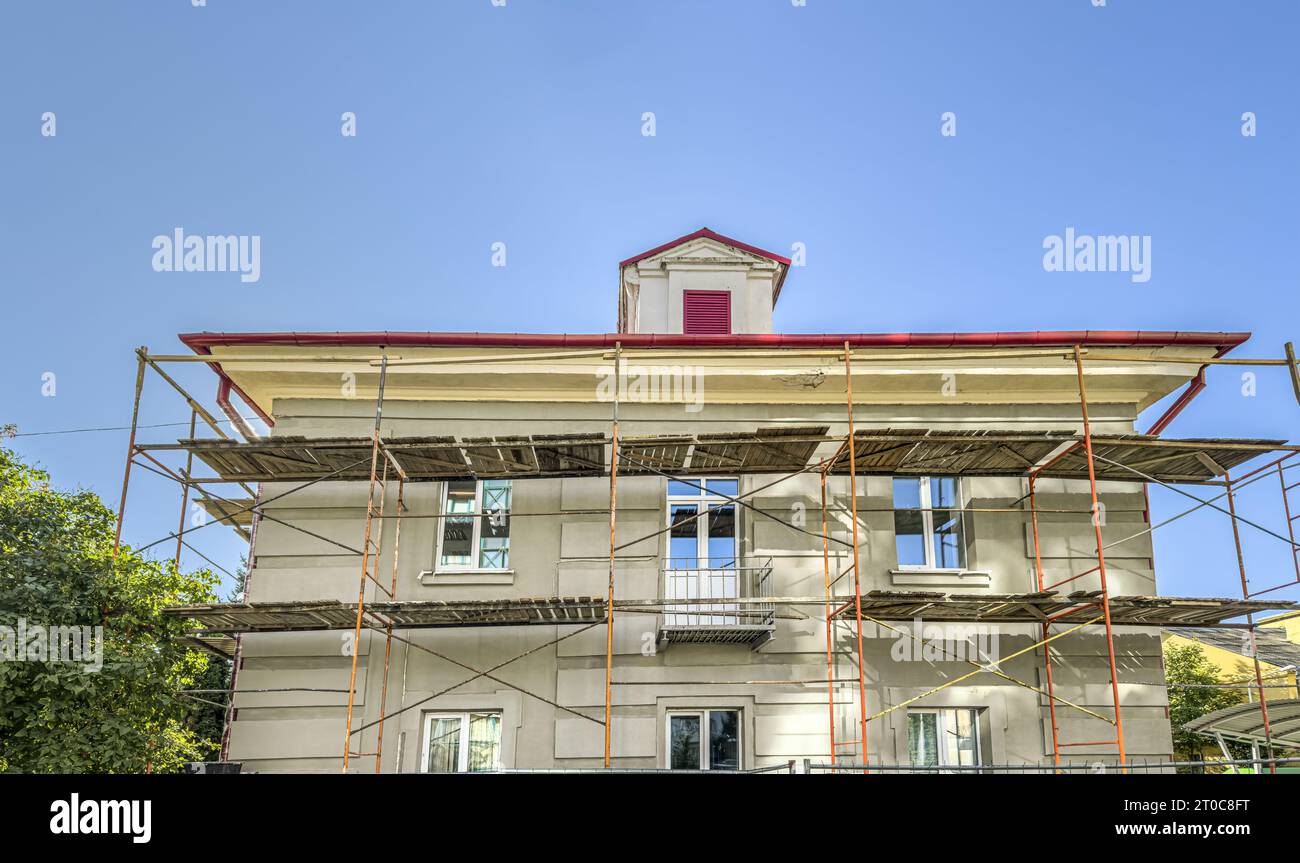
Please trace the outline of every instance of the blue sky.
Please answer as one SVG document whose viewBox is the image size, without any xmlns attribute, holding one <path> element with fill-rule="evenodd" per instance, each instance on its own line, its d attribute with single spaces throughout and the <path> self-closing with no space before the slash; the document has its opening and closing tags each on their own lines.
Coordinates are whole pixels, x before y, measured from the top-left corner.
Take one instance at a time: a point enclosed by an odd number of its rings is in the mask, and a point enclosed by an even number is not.
<svg viewBox="0 0 1300 863">
<path fill-rule="evenodd" d="M 1282 341 L 1297 338 L 1295 245 L 1298 142 L 1296 4 L 1063 0 L 936 2 L 589 0 L 453 0 L 377 3 L 190 1 L 8 3 L 0 15 L 0 274 L 6 321 L 0 347 L 0 422 L 18 423 L 17 451 L 51 470 L 61 486 L 84 485 L 116 501 L 125 446 L 124 432 L 36 433 L 128 423 L 136 345 L 176 352 L 178 331 L 367 329 L 598 332 L 614 329 L 616 261 L 703 225 L 778 252 L 805 242 L 808 265 L 791 273 L 776 318 L 783 332 L 1116 329 L 1252 330 L 1242 355 L 1279 356 Z M 1242 397 L 1238 369 L 1222 368 L 1169 435 L 1290 437 L 1300 413 L 1281 369 L 1260 371 L 1256 398 Z M 1227 519 L 1205 511 L 1156 533 L 1162 593 L 1234 594 L 1236 574 Z M 230 273 L 156 273 L 151 267 L 153 237 L 180 226 L 196 234 L 260 234 L 262 279 L 249 286 Z M 1136 285 L 1124 273 L 1048 273 L 1042 267 L 1042 240 L 1071 226 L 1081 233 L 1151 235 L 1151 281 Z M 125 537 L 140 545 L 175 529 L 177 499 L 166 481 L 145 475 L 135 485 Z M 1278 581 L 1291 569 L 1285 546 L 1247 529 L 1247 558 L 1259 583 Z M 185 422 L 187 410 L 155 383 L 146 393 L 142 423 Z M 1282 531 L 1274 482 L 1244 492 L 1243 511 Z M 194 535 L 193 544 L 230 566 L 242 545 L 220 527 Z M 177 376 L 207 398 L 215 383 L 201 368 L 182 368 Z M 1152 494 L 1157 519 L 1182 509 L 1184 501 L 1160 490 Z M 509 267 L 490 267 L 490 245 L 507 243 Z M 356 113 L 357 136 L 340 135 L 341 113 Z M 956 114 L 957 136 L 939 135 L 941 114 Z M 43 113 L 56 113 L 57 136 L 40 135 Z M 1245 111 L 1257 114 L 1257 136 L 1240 134 Z M 641 136 L 643 112 L 655 112 L 656 136 Z M 42 396 L 42 374 L 53 371 L 57 395 Z"/>
</svg>

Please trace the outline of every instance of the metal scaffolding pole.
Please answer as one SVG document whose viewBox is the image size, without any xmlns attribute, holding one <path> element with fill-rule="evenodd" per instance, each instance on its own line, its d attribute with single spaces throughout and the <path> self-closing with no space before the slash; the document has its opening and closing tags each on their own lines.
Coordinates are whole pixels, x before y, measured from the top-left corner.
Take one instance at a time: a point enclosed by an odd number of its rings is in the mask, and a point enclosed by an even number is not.
<svg viewBox="0 0 1300 863">
<path fill-rule="evenodd" d="M 1294 395 L 1298 403 L 1300 403 L 1300 365 L 1298 365 L 1294 347 L 1292 342 L 1285 342 L 1284 347 L 1285 357 L 1293 390 Z"/>
<path fill-rule="evenodd" d="M 378 729 L 375 762 L 375 773 L 381 773 L 382 763 L 384 721 L 392 645 L 394 636 L 392 622 L 388 621 L 385 625 L 385 648 L 383 674 L 379 709 L 380 719 Z M 395 521 L 391 587 L 389 593 L 390 597 L 396 597 L 400 544 L 401 517 L 405 507 L 404 500 L 405 476 L 400 476 L 398 483 L 398 491 L 396 503 L 397 517 Z"/>
<path fill-rule="evenodd" d="M 610 467 L 610 492 L 609 533 L 610 543 L 606 622 L 605 690 L 603 767 L 611 768 L 612 686 L 612 659 L 613 655 L 615 574 L 617 547 L 616 539 L 617 481 L 619 454 L 619 402 L 621 383 L 621 342 L 615 347 L 614 366 L 614 385 Z"/>
<path fill-rule="evenodd" d="M 366 524 L 365 528 L 361 571 L 359 582 L 358 605 L 352 645 L 352 656 L 346 713 L 342 773 L 347 773 L 351 755 L 351 731 L 354 709 L 358 660 L 365 607 L 366 580 L 371 577 L 369 573 L 369 562 L 372 545 L 371 537 L 375 514 L 374 498 L 381 446 L 381 428 L 384 393 L 387 366 L 386 358 L 380 367 L 374 426 L 372 434 L 372 449 Z"/>
<path fill-rule="evenodd" d="M 134 389 L 134 397 L 124 476 L 118 510 L 113 555 L 116 556 L 120 547 L 131 469 L 134 460 L 139 413 L 145 374 L 146 362 L 143 355 L 147 348 L 141 347 L 137 352 L 139 358 Z"/>
<path fill-rule="evenodd" d="M 864 765 L 869 763 L 867 745 L 867 721 L 864 661 L 863 657 L 861 591 L 859 547 L 859 530 L 856 485 L 856 455 L 850 342 L 846 341 L 844 345 L 844 358 L 846 377 L 848 435 L 847 442 L 850 461 L 850 491 L 851 503 L 854 595 L 857 658 L 858 662 L 861 760 Z M 864 767 L 863 774 L 868 772 Z"/>
<path fill-rule="evenodd" d="M 1083 445 L 1086 456 L 1092 505 L 1092 521 L 1095 535 L 1098 561 L 1096 569 L 1099 575 L 1101 591 L 1100 603 L 1104 622 L 1110 679 L 1115 716 L 1116 742 L 1121 768 L 1126 762 L 1126 752 L 1116 663 L 1103 538 L 1101 528 L 1100 511 L 1088 405 L 1081 346 L 1075 345 L 1074 350 L 1083 428 Z"/>
<path fill-rule="evenodd" d="M 229 760 L 232 726 L 236 716 L 235 697 L 237 690 L 238 676 L 243 656 L 243 634 L 235 636 L 235 649 L 232 659 L 229 694 L 221 739 L 220 758 L 223 762 Z M 255 565 L 255 554 L 257 534 L 262 519 L 256 507 L 262 498 L 263 486 L 259 483 L 255 493 L 249 533 L 249 552 L 243 578 L 242 602 L 248 602 L 253 569 Z"/>
<path fill-rule="evenodd" d="M 1255 624 L 1253 618 L 1253 614 L 1247 613 L 1246 618 L 1249 629 L 1251 657 L 1260 700 L 1260 706 L 1268 758 L 1272 759 L 1274 755 L 1267 697 L 1263 684 L 1263 677 L 1259 658 Z M 1236 513 L 1233 482 L 1229 474 L 1225 472 L 1225 480 L 1227 488 L 1227 497 L 1243 598 L 1250 598 L 1244 555 Z M 1276 766 L 1270 763 L 1270 773 L 1276 773 Z"/>
<path fill-rule="evenodd" d="M 1052 736 L 1053 755 L 1054 763 L 1059 766 L 1061 762 L 1059 727 L 1056 715 L 1054 685 L 1050 644 L 1046 641 L 1050 633 L 1050 624 L 1045 620 L 1041 625 L 1044 642 L 1045 680 L 1048 697 L 1049 718 Z M 1036 492 L 1036 475 L 1031 473 L 1028 479 L 1029 489 L 1028 497 L 1030 506 L 1035 571 L 1038 590 L 1044 593 L 1044 575 L 1042 563 Z"/>
<path fill-rule="evenodd" d="M 188 481 L 193 469 L 193 453 L 189 450 L 186 457 L 186 467 L 181 476 L 185 479 L 182 483 L 182 490 L 177 539 L 174 561 L 178 572 L 180 567 L 180 560 L 183 546 L 190 485 Z M 192 408 L 189 426 L 189 435 L 192 440 L 195 434 L 197 415 L 197 410 Z"/>
</svg>

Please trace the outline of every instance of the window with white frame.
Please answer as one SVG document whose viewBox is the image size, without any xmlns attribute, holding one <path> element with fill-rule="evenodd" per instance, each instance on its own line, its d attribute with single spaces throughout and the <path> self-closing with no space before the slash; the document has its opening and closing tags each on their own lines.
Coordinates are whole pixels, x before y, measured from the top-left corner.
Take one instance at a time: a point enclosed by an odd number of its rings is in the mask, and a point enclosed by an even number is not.
<svg viewBox="0 0 1300 863">
<path fill-rule="evenodd" d="M 671 567 L 694 568 L 735 568 L 737 554 L 736 505 L 731 499 L 739 495 L 737 478 L 700 478 L 688 480 L 672 480 L 668 481 L 667 496 L 669 525 L 668 556 Z"/>
<path fill-rule="evenodd" d="M 667 485 L 668 543 L 664 570 L 666 597 L 676 599 L 723 598 L 740 596 L 741 571 L 737 562 L 737 506 L 733 500 L 740 492 L 737 478 L 699 478 L 690 480 L 669 480 Z M 737 622 L 737 615 L 698 614 L 702 611 L 735 612 L 735 605 L 710 603 L 707 607 L 695 604 L 665 606 L 665 626 L 729 625 Z"/>
<path fill-rule="evenodd" d="M 741 710 L 691 710 L 687 711 L 672 711 L 667 714 L 666 747 L 669 768 L 691 770 L 739 770 L 741 765 Z"/>
<path fill-rule="evenodd" d="M 973 766 L 981 764 L 978 712 L 976 708 L 946 708 L 942 709 L 911 709 L 907 715 L 908 746 L 911 765 L 915 767 L 932 767 Z"/>
<path fill-rule="evenodd" d="M 509 480 L 453 480 L 445 483 L 442 512 L 443 517 L 436 550 L 437 571 L 470 570 L 504 570 L 509 568 L 509 545 L 512 486 Z"/>
<path fill-rule="evenodd" d="M 461 713 L 432 713 L 425 716 L 424 735 L 420 771 L 430 773 L 480 772 L 499 769 L 500 762 L 501 714 L 493 712 L 465 712 Z"/>
<path fill-rule="evenodd" d="M 957 477 L 894 477 L 893 482 L 893 499 L 897 560 L 901 568 L 940 570 L 962 570 L 967 565 L 960 481 Z"/>
</svg>

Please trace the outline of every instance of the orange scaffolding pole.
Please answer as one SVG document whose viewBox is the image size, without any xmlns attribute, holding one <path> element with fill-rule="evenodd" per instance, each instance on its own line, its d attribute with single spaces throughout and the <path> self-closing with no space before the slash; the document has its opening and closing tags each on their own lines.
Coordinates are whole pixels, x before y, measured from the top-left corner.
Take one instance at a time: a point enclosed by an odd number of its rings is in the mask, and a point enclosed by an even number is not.
<svg viewBox="0 0 1300 863">
<path fill-rule="evenodd" d="M 844 358 L 846 373 L 847 410 L 848 428 L 848 448 L 850 459 L 850 488 L 852 520 L 853 576 L 854 581 L 855 607 L 856 643 L 858 665 L 861 757 L 865 775 L 868 771 L 864 768 L 868 763 L 867 734 L 867 718 L 862 637 L 862 624 L 861 589 L 859 559 L 859 538 L 858 507 L 856 491 L 856 465 L 851 356 L 850 344 L 847 340 L 844 344 Z"/>
<path fill-rule="evenodd" d="M 379 719 L 375 760 L 375 773 L 382 773 L 382 761 L 384 722 L 386 711 L 386 699 L 389 680 L 391 651 L 393 638 L 393 622 L 387 621 L 385 628 L 385 646 L 384 665 L 379 710 Z M 396 597 L 400 546 L 401 517 L 405 508 L 404 497 L 405 476 L 399 476 L 398 492 L 396 503 L 397 509 L 394 532 L 394 550 L 392 566 L 390 597 Z"/>
<path fill-rule="evenodd" d="M 1115 714 L 1116 740 L 1121 770 L 1126 763 L 1126 752 L 1115 656 L 1103 538 L 1102 534 L 1094 457 L 1081 346 L 1075 344 L 1074 353 L 1080 400 L 1083 429 L 1083 443 L 1087 461 L 1092 509 L 1092 518 L 1097 548 L 1097 567 L 1101 589 L 1101 606 L 1103 614 L 1111 688 Z"/>
<path fill-rule="evenodd" d="M 369 577 L 369 563 L 372 544 L 371 538 L 375 515 L 374 498 L 381 445 L 381 424 L 387 361 L 386 355 L 380 366 L 374 428 L 372 434 L 372 450 L 366 523 L 362 553 L 362 567 L 359 582 L 358 604 L 352 646 L 352 656 L 346 713 L 342 773 L 347 773 L 351 755 L 351 734 L 356 688 L 356 682 L 361 633 L 365 609 L 366 582 Z"/>
</svg>

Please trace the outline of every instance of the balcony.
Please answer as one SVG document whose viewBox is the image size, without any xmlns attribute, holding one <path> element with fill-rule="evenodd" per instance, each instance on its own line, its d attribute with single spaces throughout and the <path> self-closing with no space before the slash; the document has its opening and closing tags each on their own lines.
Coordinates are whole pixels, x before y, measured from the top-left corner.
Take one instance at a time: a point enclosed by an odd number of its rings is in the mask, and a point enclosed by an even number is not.
<svg viewBox="0 0 1300 863">
<path fill-rule="evenodd" d="M 660 643 L 717 644 L 744 644 L 756 649 L 772 637 L 775 627 L 775 606 L 768 604 L 717 602 L 721 600 L 771 596 L 771 559 L 726 561 L 722 566 L 716 561 L 680 558 L 664 559 L 661 570 L 661 586 L 663 599 L 684 601 L 664 606 L 659 638 Z"/>
</svg>

